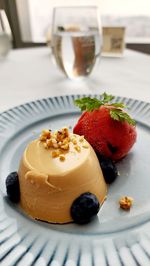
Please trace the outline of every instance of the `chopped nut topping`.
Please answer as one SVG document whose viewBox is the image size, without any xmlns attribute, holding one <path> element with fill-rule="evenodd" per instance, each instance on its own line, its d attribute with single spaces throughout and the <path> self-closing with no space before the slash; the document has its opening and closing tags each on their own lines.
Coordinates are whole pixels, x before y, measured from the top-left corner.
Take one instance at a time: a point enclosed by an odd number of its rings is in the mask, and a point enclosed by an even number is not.
<svg viewBox="0 0 150 266">
<path fill-rule="evenodd" d="M 121 208 L 125 210 L 129 210 L 132 206 L 133 202 L 133 198 L 125 196 L 126 197 L 122 197 L 119 201 L 120 207 Z"/>
<path fill-rule="evenodd" d="M 56 131 L 52 134 L 50 130 L 43 130 L 41 135 L 40 136 L 40 141 L 44 142 L 44 147 L 47 148 L 53 148 L 57 149 L 60 148 L 65 150 L 69 150 L 69 145 L 70 139 L 69 132 L 67 128 L 62 128 L 61 130 L 57 131 Z"/>
<path fill-rule="evenodd" d="M 62 153 L 60 156 L 59 154 L 59 159 L 62 161 L 66 160 L 65 159 L 65 157 Z"/>
<path fill-rule="evenodd" d="M 50 139 L 51 135 L 51 131 L 49 130 L 45 130 L 47 129 L 43 130 L 40 136 L 40 140 L 43 141 L 47 141 L 45 140 Z"/>
<path fill-rule="evenodd" d="M 68 128 L 64 128 L 62 129 L 66 137 L 69 137 L 69 132 Z"/>
<path fill-rule="evenodd" d="M 46 141 L 44 140 L 50 139 L 51 135 L 51 131 L 46 129 L 44 130 L 42 130 L 42 134 L 40 136 L 40 140 L 42 141 Z"/>
<path fill-rule="evenodd" d="M 74 138 L 73 137 L 72 142 L 75 146 L 77 144 L 77 140 Z"/>
<path fill-rule="evenodd" d="M 85 143 L 81 146 L 84 148 L 89 148 L 89 145 L 86 143 Z"/>
<path fill-rule="evenodd" d="M 54 151 L 52 151 L 52 158 L 55 158 L 59 156 L 60 155 L 60 151 L 58 150 Z"/>
<path fill-rule="evenodd" d="M 50 139 L 46 140 L 46 143 L 45 143 L 47 147 L 47 148 L 52 147 L 53 147 L 52 139 Z"/>
<path fill-rule="evenodd" d="M 79 141 L 82 142 L 84 141 L 84 136 L 83 135 L 79 137 Z"/>
<path fill-rule="evenodd" d="M 47 143 L 43 143 L 44 148 L 47 149 L 48 148 Z"/>
<path fill-rule="evenodd" d="M 52 136 L 51 135 L 51 130 L 45 129 L 43 131 L 42 129 L 42 134 L 47 136 L 48 137 Z"/>
<path fill-rule="evenodd" d="M 40 135 L 40 140 L 42 141 L 46 141 L 47 139 L 47 137 L 43 135 Z"/>
<path fill-rule="evenodd" d="M 57 140 L 53 137 L 52 136 L 51 140 L 53 144 L 57 144 Z"/>
<path fill-rule="evenodd" d="M 57 149 L 58 148 L 58 144 L 56 142 L 55 144 L 54 142 L 53 147 Z"/>
<path fill-rule="evenodd" d="M 62 131 L 58 131 L 56 134 L 56 138 L 58 142 L 62 141 L 64 139 L 64 135 L 63 135 Z"/>
<path fill-rule="evenodd" d="M 67 144 L 71 141 L 70 140 L 67 136 L 63 141 L 63 143 L 62 141 L 63 145 Z"/>
<path fill-rule="evenodd" d="M 69 148 L 69 143 L 67 144 L 65 144 L 61 146 L 61 149 L 66 150 L 70 149 Z"/>
<path fill-rule="evenodd" d="M 62 161 L 66 160 L 65 159 L 65 157 L 63 153 L 68 151 L 70 147 L 70 142 L 72 142 L 76 151 L 80 153 L 81 149 L 80 145 L 78 145 L 78 141 L 81 142 L 83 142 L 82 144 L 83 149 L 84 148 L 88 148 L 89 147 L 88 143 L 85 143 L 84 140 L 84 136 L 79 136 L 77 139 L 77 136 L 73 134 L 70 135 L 69 132 L 68 128 L 65 127 L 53 133 L 52 134 L 51 130 L 44 129 L 41 134 L 39 138 L 39 140 L 43 142 L 43 147 L 44 145 L 45 149 L 53 148 L 54 149 L 51 154 L 52 158 L 60 157 L 58 158 Z"/>
<path fill-rule="evenodd" d="M 81 150 L 80 146 L 76 145 L 75 147 L 74 145 L 75 150 L 78 152 L 82 151 Z"/>
</svg>

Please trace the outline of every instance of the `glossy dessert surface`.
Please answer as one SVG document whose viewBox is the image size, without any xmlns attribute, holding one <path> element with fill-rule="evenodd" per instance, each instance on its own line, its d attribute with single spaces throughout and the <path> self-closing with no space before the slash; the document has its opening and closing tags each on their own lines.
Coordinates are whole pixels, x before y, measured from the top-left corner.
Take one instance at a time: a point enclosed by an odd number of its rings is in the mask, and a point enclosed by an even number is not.
<svg viewBox="0 0 150 266">
<path fill-rule="evenodd" d="M 61 149 L 61 154 L 54 154 L 60 150 L 53 147 L 45 148 L 45 143 L 39 139 L 32 141 L 25 150 L 20 163 L 19 172 L 20 195 L 21 199 L 21 206 L 27 214 L 34 218 L 54 223 L 67 223 L 72 221 L 70 211 L 73 201 L 83 193 L 89 192 L 94 194 L 102 205 L 107 193 L 107 187 L 96 155 L 93 149 L 87 141 L 82 137 L 74 134 L 70 134 L 71 141 L 69 141 L 67 149 Z"/>
</svg>

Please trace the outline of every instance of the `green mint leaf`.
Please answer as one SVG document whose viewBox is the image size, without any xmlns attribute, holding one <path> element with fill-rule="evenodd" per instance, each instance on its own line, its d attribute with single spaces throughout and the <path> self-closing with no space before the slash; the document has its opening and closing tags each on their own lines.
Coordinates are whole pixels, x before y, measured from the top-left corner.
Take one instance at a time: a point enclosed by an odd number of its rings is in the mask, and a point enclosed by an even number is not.
<svg viewBox="0 0 150 266">
<path fill-rule="evenodd" d="M 125 103 L 113 103 L 110 105 L 115 107 L 122 108 L 126 108 L 128 107 L 123 104 Z"/>
<path fill-rule="evenodd" d="M 115 98 L 113 95 L 109 95 L 105 92 L 101 95 L 103 96 L 103 100 L 101 100 L 105 103 L 107 103 L 111 101 Z"/>
<path fill-rule="evenodd" d="M 125 122 L 125 121 L 129 123 L 128 124 L 134 125 L 136 124 L 135 120 L 131 118 L 128 114 L 124 112 L 120 109 L 118 109 L 114 108 L 116 109 L 111 109 L 110 111 L 110 115 L 113 119 L 118 121 Z"/>
<path fill-rule="evenodd" d="M 99 109 L 99 107 L 108 103 L 113 99 L 114 99 L 114 96 L 110 95 L 108 95 L 105 91 L 102 95 L 102 100 L 98 100 L 97 98 L 84 97 L 80 99 L 77 99 L 74 101 L 76 106 L 78 106 L 81 110 L 82 111 L 92 111 L 96 109 Z"/>
<path fill-rule="evenodd" d="M 109 110 L 111 118 L 118 121 L 122 122 L 126 122 L 125 121 L 132 125 L 135 125 L 136 123 L 127 113 L 122 110 L 124 108 L 128 108 L 122 102 L 118 103 L 111 103 L 111 102 L 115 97 L 112 95 L 108 95 L 105 91 L 102 95 L 102 99 L 100 100 L 96 98 L 84 97 L 80 99 L 76 99 L 74 102 L 76 106 L 78 106 L 81 110 L 82 111 L 86 111 L 91 112 L 91 111 L 99 109 L 101 106 L 105 106 Z M 113 106 L 113 108 L 109 108 L 112 106 Z"/>
<path fill-rule="evenodd" d="M 92 111 L 96 109 L 99 109 L 100 106 L 104 104 L 99 100 L 97 98 L 83 97 L 85 98 L 77 99 L 74 101 L 76 106 L 78 106 L 81 110 L 82 111 Z"/>
<path fill-rule="evenodd" d="M 119 117 L 117 113 L 117 111 L 116 113 L 114 109 L 112 110 L 110 110 L 110 114 L 111 118 L 113 118 L 115 120 L 119 121 Z"/>
</svg>

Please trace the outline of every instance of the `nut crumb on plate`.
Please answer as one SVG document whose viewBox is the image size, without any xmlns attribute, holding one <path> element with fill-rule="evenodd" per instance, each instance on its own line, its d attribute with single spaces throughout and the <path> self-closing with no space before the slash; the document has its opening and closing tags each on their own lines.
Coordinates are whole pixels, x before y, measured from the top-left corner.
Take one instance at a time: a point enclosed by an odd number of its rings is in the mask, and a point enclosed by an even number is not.
<svg viewBox="0 0 150 266">
<path fill-rule="evenodd" d="M 125 197 L 120 198 L 119 202 L 120 206 L 121 209 L 126 210 L 130 210 L 131 206 L 132 208 L 133 202 L 133 198 L 127 196 L 123 196 Z"/>
</svg>

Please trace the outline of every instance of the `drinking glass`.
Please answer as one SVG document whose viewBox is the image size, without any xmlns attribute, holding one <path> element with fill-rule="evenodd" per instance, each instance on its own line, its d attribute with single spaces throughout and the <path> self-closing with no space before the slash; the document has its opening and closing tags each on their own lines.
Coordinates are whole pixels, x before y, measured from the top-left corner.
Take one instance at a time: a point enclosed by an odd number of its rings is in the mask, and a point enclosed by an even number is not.
<svg viewBox="0 0 150 266">
<path fill-rule="evenodd" d="M 10 50 L 12 46 L 11 32 L 9 24 L 6 16 L 5 11 L 0 9 L 0 58 L 4 58 L 8 53 Z"/>
<path fill-rule="evenodd" d="M 56 62 L 60 70 L 68 77 L 72 79 L 79 79 L 88 76 L 93 70 L 96 64 L 99 60 L 102 46 L 102 33 L 101 29 L 100 16 L 98 7 L 94 6 L 89 6 L 85 7 L 58 7 L 54 8 L 53 12 L 52 35 L 52 40 L 51 44 L 52 48 L 52 52 Z"/>
</svg>

